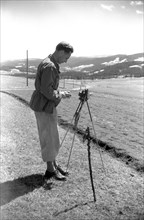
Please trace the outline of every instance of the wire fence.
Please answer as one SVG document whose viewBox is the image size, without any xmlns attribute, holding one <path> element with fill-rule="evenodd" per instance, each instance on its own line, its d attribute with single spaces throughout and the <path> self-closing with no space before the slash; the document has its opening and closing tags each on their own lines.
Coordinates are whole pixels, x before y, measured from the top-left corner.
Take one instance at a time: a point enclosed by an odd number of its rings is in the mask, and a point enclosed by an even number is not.
<svg viewBox="0 0 144 220">
<path fill-rule="evenodd" d="M 72 90 L 70 89 L 75 90 L 79 90 L 86 89 L 86 86 L 88 82 L 88 80 L 82 79 L 78 80 L 74 79 L 61 79 L 60 82 L 59 86 L 61 89 L 65 89 L 68 90 L 66 89 Z M 90 82 L 92 81 L 90 80 L 89 80 Z"/>
</svg>

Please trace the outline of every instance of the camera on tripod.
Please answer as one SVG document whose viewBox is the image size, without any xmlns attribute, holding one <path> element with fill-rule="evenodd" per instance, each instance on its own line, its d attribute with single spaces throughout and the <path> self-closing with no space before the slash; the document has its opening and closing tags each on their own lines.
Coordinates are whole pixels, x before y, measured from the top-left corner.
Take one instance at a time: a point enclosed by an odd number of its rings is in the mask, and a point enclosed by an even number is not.
<svg viewBox="0 0 144 220">
<path fill-rule="evenodd" d="M 79 100 L 83 102 L 88 100 L 88 89 L 85 89 L 79 92 Z"/>
</svg>

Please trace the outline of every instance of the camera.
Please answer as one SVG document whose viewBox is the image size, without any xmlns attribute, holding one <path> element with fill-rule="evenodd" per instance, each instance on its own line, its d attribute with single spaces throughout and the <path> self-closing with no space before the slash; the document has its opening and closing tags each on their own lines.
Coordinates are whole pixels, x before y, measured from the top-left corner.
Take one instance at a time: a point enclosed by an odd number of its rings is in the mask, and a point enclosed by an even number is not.
<svg viewBox="0 0 144 220">
<path fill-rule="evenodd" d="M 84 101 L 83 102 L 88 100 L 88 89 L 86 89 L 79 92 L 79 97 L 80 101 Z"/>
</svg>

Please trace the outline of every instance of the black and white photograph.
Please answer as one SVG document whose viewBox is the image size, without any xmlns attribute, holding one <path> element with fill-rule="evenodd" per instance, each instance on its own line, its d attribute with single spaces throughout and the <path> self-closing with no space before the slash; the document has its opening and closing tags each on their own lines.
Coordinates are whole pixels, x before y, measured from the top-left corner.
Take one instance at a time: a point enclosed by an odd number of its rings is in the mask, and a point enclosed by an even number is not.
<svg viewBox="0 0 144 220">
<path fill-rule="evenodd" d="M 0 27 L 0 159 L 0 220 L 144 220 L 144 25 L 144 0 L 118 0 L 13 0 L 0 0 Z"/>
</svg>

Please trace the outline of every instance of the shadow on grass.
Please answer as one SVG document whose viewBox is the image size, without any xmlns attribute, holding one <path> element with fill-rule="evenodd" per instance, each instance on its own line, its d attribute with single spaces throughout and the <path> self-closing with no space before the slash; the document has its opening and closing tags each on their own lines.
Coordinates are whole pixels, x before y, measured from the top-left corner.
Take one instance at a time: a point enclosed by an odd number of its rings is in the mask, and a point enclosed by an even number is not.
<svg viewBox="0 0 144 220">
<path fill-rule="evenodd" d="M 0 184 L 0 195 L 1 197 L 0 202 L 0 206 L 4 205 L 19 197 L 29 193 L 30 191 L 31 193 L 34 189 L 39 188 L 42 186 L 44 186 L 43 177 L 43 175 L 41 174 L 35 174 L 28 176 L 12 180 L 13 181 L 8 181 Z M 50 190 L 51 188 L 51 184 L 52 184 L 51 182 L 47 184 L 47 188 L 45 189 Z"/>
<path fill-rule="evenodd" d="M 73 209 L 87 205 L 90 205 L 88 204 L 93 203 L 95 205 L 97 204 L 92 201 L 90 201 L 88 202 L 76 204 L 72 206 L 69 208 L 67 208 L 61 211 L 57 212 L 56 212 L 52 215 L 55 217 L 61 214 L 66 213 L 69 211 L 73 210 Z"/>
</svg>

